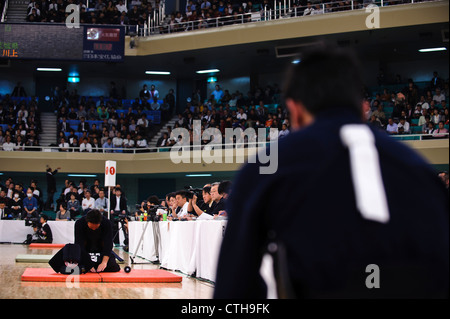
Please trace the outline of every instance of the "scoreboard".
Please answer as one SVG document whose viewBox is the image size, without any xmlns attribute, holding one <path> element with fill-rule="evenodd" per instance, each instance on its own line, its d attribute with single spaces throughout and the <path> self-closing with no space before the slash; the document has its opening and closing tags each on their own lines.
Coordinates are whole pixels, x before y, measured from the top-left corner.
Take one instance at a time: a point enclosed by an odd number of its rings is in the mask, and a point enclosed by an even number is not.
<svg viewBox="0 0 450 319">
<path fill-rule="evenodd" d="M 82 25 L 78 28 L 67 28 L 65 24 L 35 23 L 9 23 L 0 23 L 0 58 L 13 59 L 30 59 L 63 60 L 99 61 L 110 62 L 124 62 L 124 57 L 125 27 L 117 25 Z"/>
</svg>

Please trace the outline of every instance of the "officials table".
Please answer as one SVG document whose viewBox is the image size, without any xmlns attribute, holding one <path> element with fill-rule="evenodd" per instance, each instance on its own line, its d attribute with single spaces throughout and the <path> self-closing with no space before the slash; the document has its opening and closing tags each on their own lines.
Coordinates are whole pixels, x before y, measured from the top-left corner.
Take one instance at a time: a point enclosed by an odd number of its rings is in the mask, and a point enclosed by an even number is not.
<svg viewBox="0 0 450 319">
<path fill-rule="evenodd" d="M 128 223 L 129 229 L 129 253 L 133 256 L 138 256 L 151 261 L 159 260 L 161 267 L 171 270 L 177 270 L 190 275 L 196 273 L 196 277 L 212 281 L 215 281 L 217 263 L 224 232 L 226 225 L 226 220 L 197 220 L 195 221 L 173 221 L 145 222 L 133 221 Z"/>
</svg>

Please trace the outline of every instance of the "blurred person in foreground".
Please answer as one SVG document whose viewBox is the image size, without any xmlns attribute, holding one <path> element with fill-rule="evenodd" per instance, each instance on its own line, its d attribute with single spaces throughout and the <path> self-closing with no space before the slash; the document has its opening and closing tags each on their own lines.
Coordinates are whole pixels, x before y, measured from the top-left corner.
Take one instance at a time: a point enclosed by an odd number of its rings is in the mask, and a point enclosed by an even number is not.
<svg viewBox="0 0 450 319">
<path fill-rule="evenodd" d="M 293 132 L 278 142 L 278 170 L 273 174 L 260 174 L 261 160 L 244 166 L 237 175 L 227 202 L 228 222 L 219 257 L 214 298 L 448 298 L 449 268 L 449 207 L 445 188 L 435 172 L 425 160 L 414 151 L 386 134 L 363 124 L 363 108 L 362 83 L 356 58 L 351 53 L 325 46 L 302 56 L 299 64 L 292 66 L 287 75 L 284 92 Z M 272 261 L 272 276 L 262 275 L 261 265 Z"/>
</svg>

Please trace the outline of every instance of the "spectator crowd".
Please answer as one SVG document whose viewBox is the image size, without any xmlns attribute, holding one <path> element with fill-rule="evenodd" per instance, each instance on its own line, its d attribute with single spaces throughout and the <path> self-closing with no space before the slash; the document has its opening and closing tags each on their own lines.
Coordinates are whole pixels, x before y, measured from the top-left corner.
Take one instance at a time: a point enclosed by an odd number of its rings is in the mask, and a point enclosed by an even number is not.
<svg viewBox="0 0 450 319">
<path fill-rule="evenodd" d="M 434 72 L 432 78 L 429 83 L 421 88 L 411 79 L 409 79 L 406 86 L 399 90 L 394 91 L 384 88 L 381 92 L 377 92 L 374 98 L 369 101 L 370 105 L 370 109 L 366 112 L 366 118 L 369 124 L 383 130 L 392 135 L 413 134 L 430 134 L 434 137 L 448 137 L 448 133 L 449 119 L 448 100 L 449 96 L 448 87 L 448 82 L 440 78 L 438 72 Z"/>
<path fill-rule="evenodd" d="M 0 149 L 6 151 L 22 151 L 27 150 L 26 147 L 33 146 L 39 146 L 39 136 L 42 131 L 37 99 L 34 97 L 28 97 L 21 83 L 18 82 L 12 93 L 4 96 L 0 98 Z"/>
</svg>

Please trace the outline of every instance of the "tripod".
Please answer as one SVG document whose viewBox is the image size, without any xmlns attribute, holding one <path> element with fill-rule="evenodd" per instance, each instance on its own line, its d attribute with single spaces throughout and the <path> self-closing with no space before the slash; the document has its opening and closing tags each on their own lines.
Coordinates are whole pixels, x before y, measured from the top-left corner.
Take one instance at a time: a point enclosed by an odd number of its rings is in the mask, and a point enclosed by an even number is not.
<svg viewBox="0 0 450 319">
<path fill-rule="evenodd" d="M 157 226 L 152 228 L 154 240 L 155 251 L 157 259 L 155 262 L 149 261 L 152 263 L 159 263 L 159 243 L 160 235 L 159 226 L 157 221 L 146 221 L 146 223 L 137 245 L 134 253 L 132 257 L 131 255 L 130 257 L 132 264 L 137 264 L 135 260 L 137 253 L 143 242 L 144 236 L 148 227 L 149 223 L 154 223 L 154 227 L 155 225 Z"/>
</svg>

